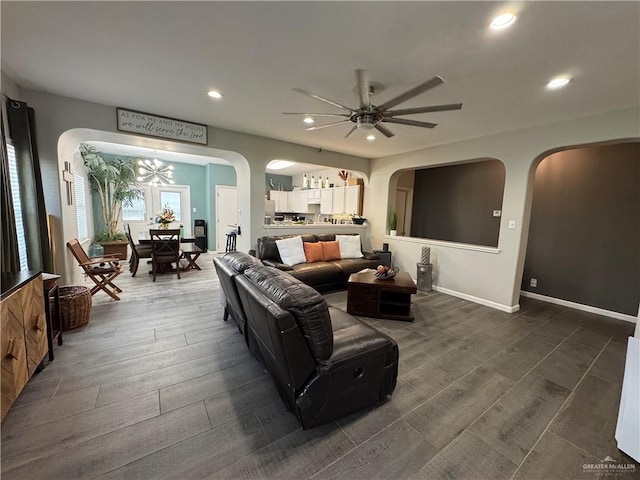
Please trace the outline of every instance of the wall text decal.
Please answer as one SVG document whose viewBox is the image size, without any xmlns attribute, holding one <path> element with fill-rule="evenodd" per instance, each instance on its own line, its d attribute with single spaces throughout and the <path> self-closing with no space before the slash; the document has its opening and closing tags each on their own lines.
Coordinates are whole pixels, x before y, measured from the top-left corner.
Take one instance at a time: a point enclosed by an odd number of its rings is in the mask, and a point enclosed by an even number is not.
<svg viewBox="0 0 640 480">
<path fill-rule="evenodd" d="M 164 138 L 205 145 L 208 143 L 206 125 L 194 123 L 166 117 L 120 108 L 117 108 L 117 127 L 119 131 L 123 131 L 151 136 Z"/>
</svg>

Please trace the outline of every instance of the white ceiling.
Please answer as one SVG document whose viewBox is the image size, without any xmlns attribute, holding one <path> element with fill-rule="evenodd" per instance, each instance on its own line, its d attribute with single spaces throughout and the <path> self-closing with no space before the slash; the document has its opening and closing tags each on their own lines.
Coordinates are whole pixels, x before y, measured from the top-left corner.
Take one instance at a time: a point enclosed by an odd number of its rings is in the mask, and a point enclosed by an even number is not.
<svg viewBox="0 0 640 480">
<path fill-rule="evenodd" d="M 2 69 L 23 87 L 284 140 L 366 157 L 377 157 L 483 135 L 640 104 L 640 2 L 304 2 L 1 2 Z M 464 110 L 411 116 L 417 120 L 440 123 L 434 130 L 392 124 L 396 137 L 367 142 L 362 131 L 344 140 L 348 125 L 307 132 L 300 118 L 280 114 L 285 111 L 333 112 L 332 107 L 292 91 L 296 86 L 353 107 L 358 101 L 353 89 L 355 68 L 367 69 L 372 80 L 383 83 L 387 89 L 373 100 L 379 104 L 438 74 L 448 82 L 403 104 L 402 108 L 463 101 Z M 502 32 L 487 29 L 490 19 L 506 10 L 518 12 L 515 26 Z M 559 74 L 571 74 L 574 80 L 566 89 L 546 91 L 546 81 Z M 221 101 L 210 100 L 205 93 L 214 87 L 225 94 Z"/>
</svg>

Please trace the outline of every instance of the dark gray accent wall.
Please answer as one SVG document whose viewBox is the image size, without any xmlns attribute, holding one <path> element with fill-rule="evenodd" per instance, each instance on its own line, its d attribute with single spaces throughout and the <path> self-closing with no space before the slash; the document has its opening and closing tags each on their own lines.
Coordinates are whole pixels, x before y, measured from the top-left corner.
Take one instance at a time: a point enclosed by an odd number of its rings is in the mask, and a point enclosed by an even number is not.
<svg viewBox="0 0 640 480">
<path fill-rule="evenodd" d="M 500 217 L 493 217 L 493 210 L 501 210 L 503 197 L 505 178 L 505 169 L 501 161 L 491 159 L 477 162 L 416 170 L 415 174 L 411 236 L 416 237 L 488 246 L 497 247 L 499 234 Z"/>
<path fill-rule="evenodd" d="M 522 285 L 523 290 L 634 316 L 638 314 L 640 295 L 640 142 L 575 149 L 554 154 L 543 160 L 536 169 L 528 245 Z M 537 278 L 537 287 L 530 287 L 531 278 Z"/>
</svg>

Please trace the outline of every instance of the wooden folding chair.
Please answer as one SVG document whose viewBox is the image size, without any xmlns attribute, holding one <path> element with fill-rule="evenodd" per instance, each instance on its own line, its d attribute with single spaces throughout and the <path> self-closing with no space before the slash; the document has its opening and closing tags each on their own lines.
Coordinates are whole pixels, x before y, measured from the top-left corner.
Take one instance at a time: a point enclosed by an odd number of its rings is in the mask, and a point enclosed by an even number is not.
<svg viewBox="0 0 640 480">
<path fill-rule="evenodd" d="M 115 300 L 120 300 L 117 294 L 123 291 L 112 282 L 119 275 L 124 272 L 125 267 L 119 263 L 119 255 L 110 255 L 93 258 L 89 258 L 76 237 L 74 239 L 67 243 L 67 246 L 84 272 L 85 276 L 90 278 L 96 284 L 91 290 L 91 295 L 93 295 L 101 289 Z"/>
</svg>

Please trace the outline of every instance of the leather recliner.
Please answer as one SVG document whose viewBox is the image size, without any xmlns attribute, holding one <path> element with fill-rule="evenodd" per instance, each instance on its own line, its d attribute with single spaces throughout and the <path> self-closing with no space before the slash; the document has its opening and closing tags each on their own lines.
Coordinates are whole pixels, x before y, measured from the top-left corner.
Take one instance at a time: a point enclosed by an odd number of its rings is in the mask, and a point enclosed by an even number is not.
<svg viewBox="0 0 640 480">
<path fill-rule="evenodd" d="M 246 269 L 259 263 L 259 260 L 245 253 L 236 251 L 227 253 L 223 256 L 214 257 L 213 261 L 220 284 L 220 302 L 224 309 L 224 322 L 231 316 L 237 325 L 240 332 L 246 337 L 245 329 L 246 317 L 238 292 L 236 284 L 236 277 L 242 274 Z"/>
<path fill-rule="evenodd" d="M 245 270 L 244 274 L 235 277 L 240 298 L 246 314 L 246 326 L 250 349 L 263 363 L 272 376 L 282 399 L 290 411 L 296 415 L 304 429 L 326 423 L 376 403 L 392 393 L 396 384 L 399 354 L 395 341 L 341 310 L 328 307 L 325 300 L 317 291 L 293 277 L 274 268 L 263 266 L 255 266 Z"/>
</svg>

